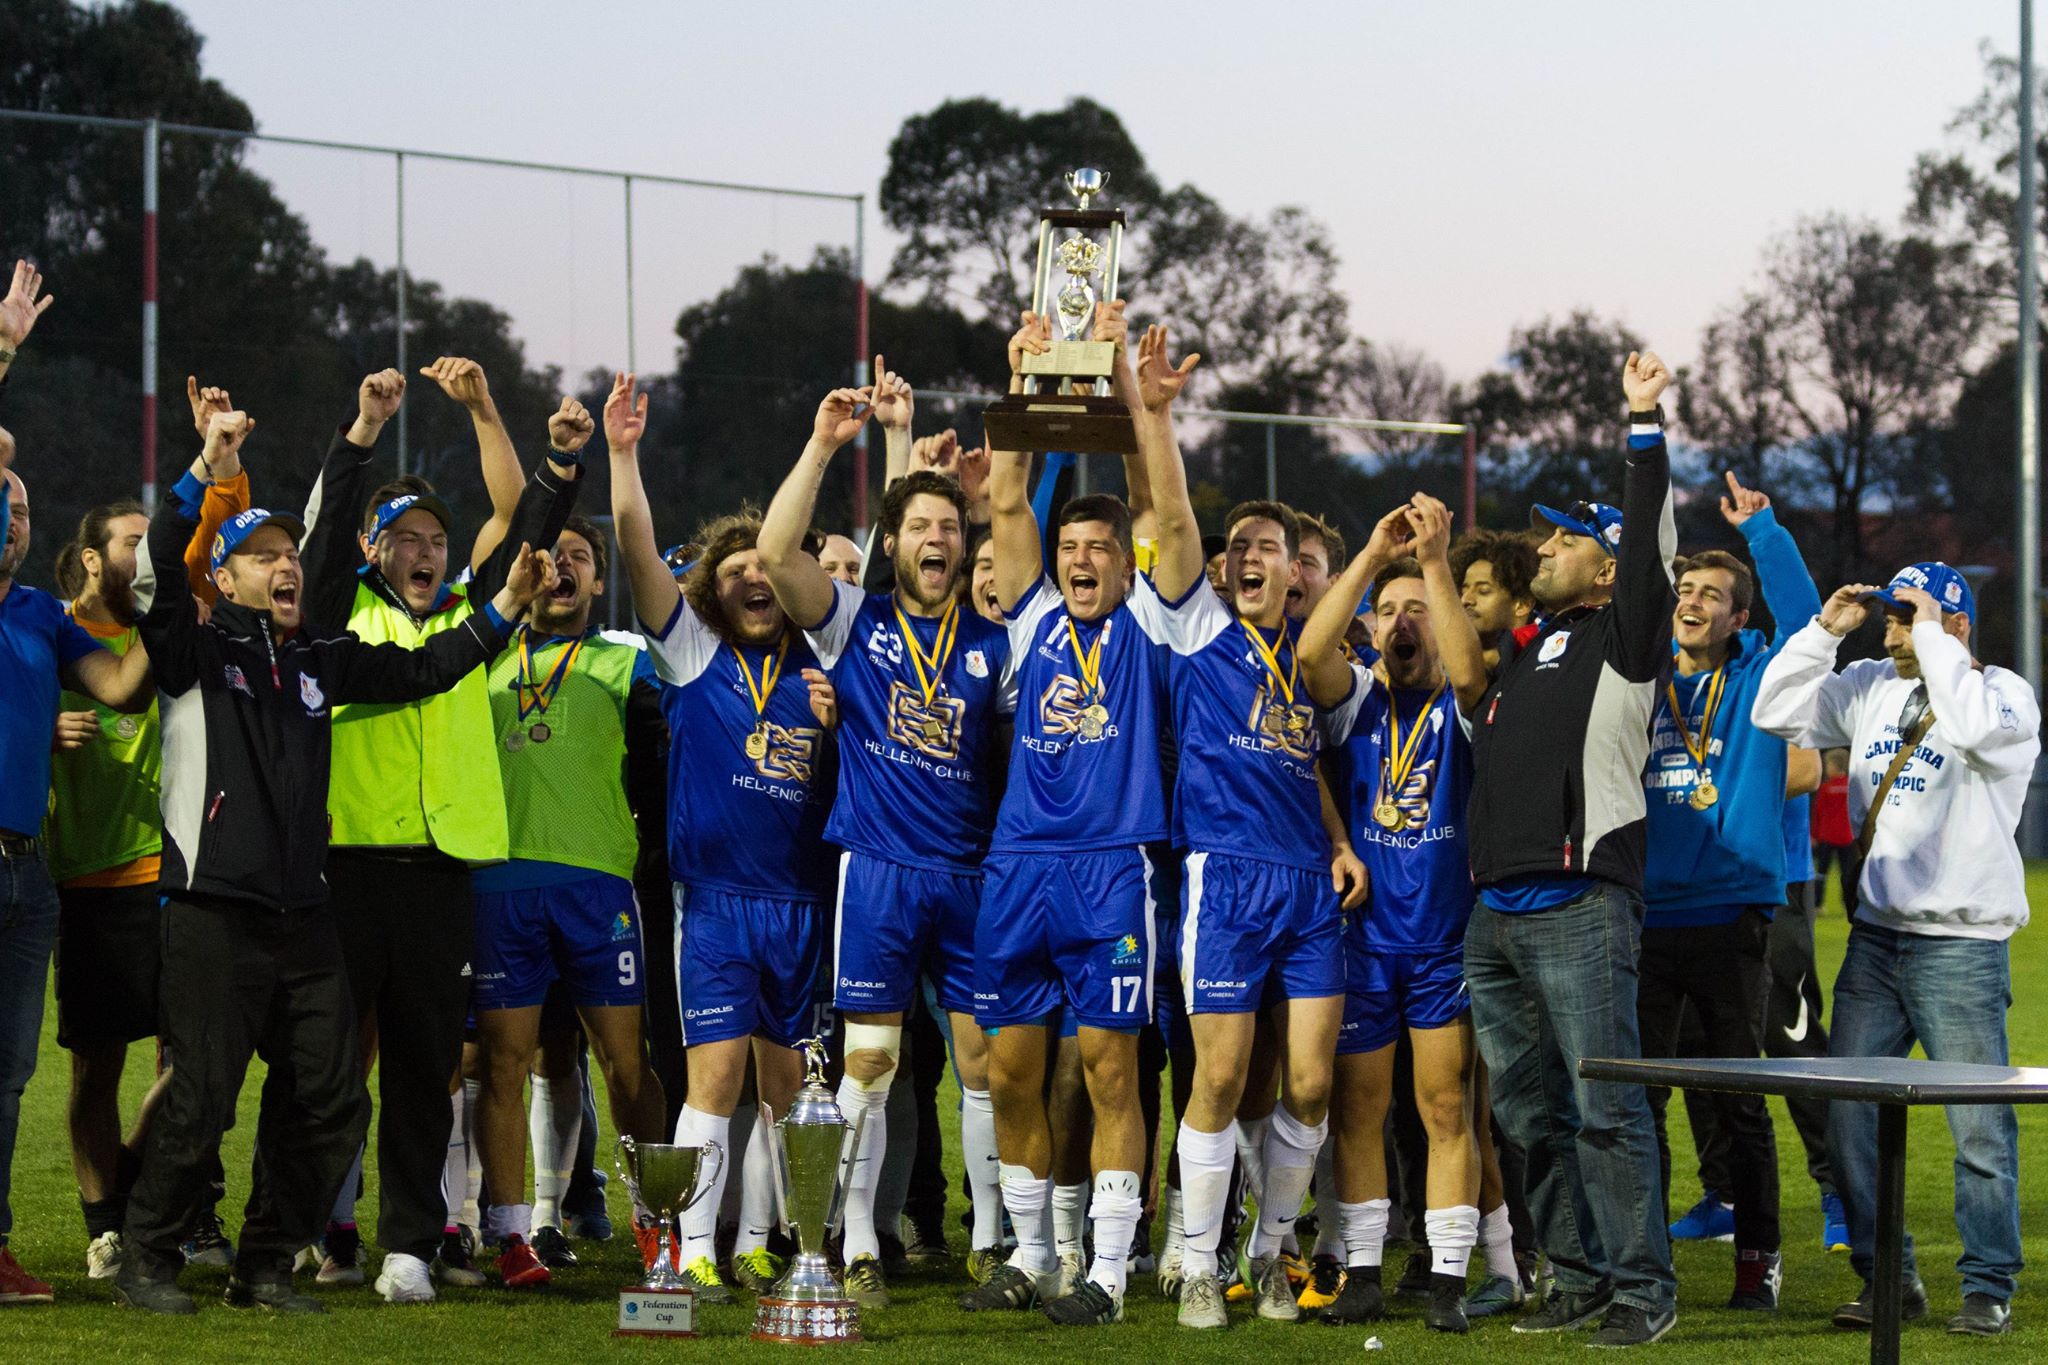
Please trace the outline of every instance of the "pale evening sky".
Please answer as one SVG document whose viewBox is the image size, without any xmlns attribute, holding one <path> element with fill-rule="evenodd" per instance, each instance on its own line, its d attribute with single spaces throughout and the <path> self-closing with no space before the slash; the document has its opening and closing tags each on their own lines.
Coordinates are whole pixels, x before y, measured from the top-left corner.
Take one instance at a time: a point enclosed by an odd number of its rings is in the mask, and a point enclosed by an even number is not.
<svg viewBox="0 0 2048 1365">
<path fill-rule="evenodd" d="M 1896 222 L 1915 153 L 1947 145 L 1946 121 L 1981 86 L 1980 40 L 2016 50 L 2017 6 L 2009 0 L 1729 0 L 1713 4 L 1473 3 L 893 4 L 502 3 L 290 5 L 254 0 L 186 0 L 211 73 L 249 102 L 266 132 L 869 194 L 867 276 L 879 282 L 893 245 L 872 199 L 901 120 L 951 97 L 985 95 L 1033 111 L 1085 92 L 1116 110 L 1163 183 L 1194 182 L 1238 214 L 1299 202 L 1330 228 L 1359 334 L 1422 348 L 1462 379 L 1496 361 L 1512 325 L 1583 306 L 1626 321 L 1679 361 L 1693 356 L 1701 328 L 1754 274 L 1761 245 L 1802 215 L 1834 209 Z M 580 370 L 625 363 L 622 195 L 616 182 L 408 163 L 406 250 L 413 271 L 508 308 L 536 358 Z M 765 250 L 802 260 L 818 241 L 851 242 L 852 206 L 645 188 L 636 192 L 637 353 L 643 370 L 673 364 L 673 316 Z M 389 160 L 266 147 L 253 156 L 334 255 L 391 260 L 393 192 Z"/>
</svg>

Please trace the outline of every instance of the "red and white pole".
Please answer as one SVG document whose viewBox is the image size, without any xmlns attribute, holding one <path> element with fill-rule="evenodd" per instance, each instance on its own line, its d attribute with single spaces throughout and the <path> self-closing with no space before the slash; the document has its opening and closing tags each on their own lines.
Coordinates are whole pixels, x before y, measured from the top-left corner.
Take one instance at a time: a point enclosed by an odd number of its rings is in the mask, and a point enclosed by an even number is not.
<svg viewBox="0 0 2048 1365">
<path fill-rule="evenodd" d="M 149 119 L 144 130 L 142 254 L 142 427 L 141 432 L 142 502 L 153 513 L 157 499 L 157 433 L 158 311 L 158 229 L 160 124 L 156 118 Z"/>
</svg>

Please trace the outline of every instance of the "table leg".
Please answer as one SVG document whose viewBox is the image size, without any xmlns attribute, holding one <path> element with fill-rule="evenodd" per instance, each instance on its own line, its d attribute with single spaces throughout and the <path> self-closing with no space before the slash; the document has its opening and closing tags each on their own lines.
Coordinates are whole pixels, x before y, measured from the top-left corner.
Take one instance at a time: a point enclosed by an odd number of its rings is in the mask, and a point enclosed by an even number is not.
<svg viewBox="0 0 2048 1365">
<path fill-rule="evenodd" d="M 1878 1152 L 1875 1247 L 1872 1287 L 1873 1319 L 1870 1355 L 1873 1365 L 1897 1365 L 1900 1355 L 1903 1269 L 1906 1105 L 1878 1104 Z"/>
</svg>

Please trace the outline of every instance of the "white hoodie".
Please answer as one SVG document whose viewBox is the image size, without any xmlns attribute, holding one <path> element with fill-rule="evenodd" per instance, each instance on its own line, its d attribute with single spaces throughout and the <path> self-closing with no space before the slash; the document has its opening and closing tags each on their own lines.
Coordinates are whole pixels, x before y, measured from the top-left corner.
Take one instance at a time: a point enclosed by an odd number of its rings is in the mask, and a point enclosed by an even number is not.
<svg viewBox="0 0 2048 1365">
<path fill-rule="evenodd" d="M 1932 623 L 1914 625 L 1912 641 L 1935 720 L 1893 784 L 1860 878 L 1858 921 L 1924 935 L 2004 940 L 2029 921 L 2023 866 L 2014 837 L 2039 750 L 2040 708 L 2025 679 L 2003 668 L 1974 668 L 1966 645 Z M 1874 793 L 1898 752 L 1898 722 L 1917 681 L 1900 677 L 1891 659 L 1852 662 L 1839 675 L 1832 670 L 1840 641 L 1815 619 L 1792 637 L 1764 671 L 1751 716 L 1757 726 L 1803 748 L 1848 748 L 1850 826 L 1860 831 Z"/>
</svg>

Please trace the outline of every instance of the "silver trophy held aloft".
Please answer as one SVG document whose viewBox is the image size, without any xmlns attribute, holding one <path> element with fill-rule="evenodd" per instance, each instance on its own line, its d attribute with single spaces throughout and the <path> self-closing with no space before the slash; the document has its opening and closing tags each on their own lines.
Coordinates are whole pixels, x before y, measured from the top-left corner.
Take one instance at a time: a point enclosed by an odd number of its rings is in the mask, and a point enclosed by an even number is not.
<svg viewBox="0 0 2048 1365">
<path fill-rule="evenodd" d="M 824 1250 L 827 1237 L 840 1220 L 849 1179 L 858 1154 L 866 1116 L 849 1125 L 825 1079 L 826 1054 L 822 1039 L 814 1038 L 799 1044 L 806 1056 L 806 1079 L 783 1118 L 773 1124 L 777 1192 L 787 1230 L 798 1244 L 798 1252 L 773 1288 L 759 1299 L 753 1337 L 757 1340 L 808 1345 L 860 1341 L 858 1305 L 847 1295 Z M 763 1106 L 763 1122 L 771 1117 Z"/>
<path fill-rule="evenodd" d="M 688 1282 L 675 1267 L 672 1236 L 677 1218 L 706 1196 L 723 1164 L 723 1150 L 715 1141 L 696 1147 L 636 1142 L 630 1135 L 620 1135 L 618 1169 L 634 1201 L 652 1211 L 659 1220 L 659 1254 L 644 1283 L 621 1290 L 618 1329 L 619 1334 L 694 1335 L 693 1295 Z M 700 1181 L 699 1176 L 708 1163 L 711 1176 Z"/>
<path fill-rule="evenodd" d="M 1110 175 L 1095 168 L 1071 171 L 1065 182 L 1076 206 L 1041 210 L 1031 312 L 1052 318 L 1056 334 L 1046 354 L 1023 356 L 1024 393 L 1001 398 L 984 412 L 984 430 L 989 447 L 1012 451 L 1129 454 L 1137 450 L 1134 424 L 1124 404 L 1109 395 L 1115 344 L 1091 340 L 1097 302 L 1117 298 L 1120 250 L 1125 222 L 1123 211 L 1091 208 L 1092 199 L 1104 192 Z"/>
</svg>

